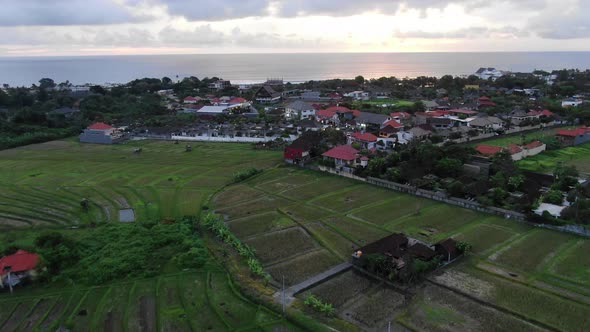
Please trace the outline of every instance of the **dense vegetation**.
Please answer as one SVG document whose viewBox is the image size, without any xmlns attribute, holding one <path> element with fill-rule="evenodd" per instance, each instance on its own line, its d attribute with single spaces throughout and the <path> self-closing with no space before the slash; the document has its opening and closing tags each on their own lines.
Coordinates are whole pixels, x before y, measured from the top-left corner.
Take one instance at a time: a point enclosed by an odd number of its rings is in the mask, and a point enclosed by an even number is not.
<svg viewBox="0 0 590 332">
<path fill-rule="evenodd" d="M 104 224 L 95 228 L 90 232 L 78 232 L 76 237 L 70 233 L 55 231 L 47 231 L 41 234 L 35 239 L 33 248 L 26 248 L 40 254 L 42 259 L 40 280 L 47 282 L 72 282 L 90 285 L 102 284 L 110 281 L 138 277 L 148 277 L 156 275 L 171 264 L 176 265 L 175 269 L 202 267 L 207 261 L 209 255 L 198 235 L 193 229 L 194 218 L 186 217 L 175 222 L 144 222 L 129 224 Z M 10 253 L 19 248 L 8 247 L 3 249 L 4 253 Z"/>
</svg>

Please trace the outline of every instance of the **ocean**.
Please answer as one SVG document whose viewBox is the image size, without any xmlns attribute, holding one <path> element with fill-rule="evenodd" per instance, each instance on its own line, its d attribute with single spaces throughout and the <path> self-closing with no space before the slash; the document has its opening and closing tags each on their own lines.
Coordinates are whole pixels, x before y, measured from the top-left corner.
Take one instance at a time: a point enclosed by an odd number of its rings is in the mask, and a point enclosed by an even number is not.
<svg viewBox="0 0 590 332">
<path fill-rule="evenodd" d="M 215 76 L 230 80 L 235 83 L 263 82 L 268 78 L 281 78 L 285 81 L 296 82 L 337 78 L 355 78 L 358 74 L 370 79 L 385 76 L 405 77 L 455 75 L 468 75 L 474 73 L 479 67 L 494 67 L 500 70 L 528 72 L 538 69 L 547 70 L 569 68 L 590 69 L 590 52 L 520 52 L 518 53 L 354 53 L 314 54 L 310 53 L 294 54 L 242 54 L 156 55 L 59 57 L 0 57 L 0 84 L 8 84 L 12 86 L 28 86 L 45 77 L 52 78 L 58 83 L 68 80 L 74 84 L 82 84 L 125 83 L 137 78 L 150 77 L 161 78 L 166 76 L 172 79 L 193 76 L 201 78 Z"/>
</svg>

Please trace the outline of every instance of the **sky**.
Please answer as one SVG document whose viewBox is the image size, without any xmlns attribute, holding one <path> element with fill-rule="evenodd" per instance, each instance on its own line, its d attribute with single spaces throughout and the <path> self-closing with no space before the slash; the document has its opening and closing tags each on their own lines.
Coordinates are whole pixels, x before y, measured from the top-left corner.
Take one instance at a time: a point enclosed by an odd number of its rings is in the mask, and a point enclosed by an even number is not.
<svg viewBox="0 0 590 332">
<path fill-rule="evenodd" d="M 443 52 L 548 51 L 590 51 L 590 1 L 584 0 L 234 0 L 0 0 L 0 56 L 50 56 L 151 54 L 340 52 Z"/>
</svg>

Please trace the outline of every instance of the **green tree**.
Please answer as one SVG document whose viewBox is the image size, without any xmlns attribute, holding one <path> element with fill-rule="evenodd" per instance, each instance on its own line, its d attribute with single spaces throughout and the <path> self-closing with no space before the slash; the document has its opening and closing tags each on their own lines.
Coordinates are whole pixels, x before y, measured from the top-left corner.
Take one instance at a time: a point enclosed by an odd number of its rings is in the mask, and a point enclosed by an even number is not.
<svg viewBox="0 0 590 332">
<path fill-rule="evenodd" d="M 355 82 L 359 85 L 363 85 L 365 82 L 365 78 L 363 76 L 359 75 L 360 76 L 356 76 L 354 80 L 355 80 Z"/>
</svg>

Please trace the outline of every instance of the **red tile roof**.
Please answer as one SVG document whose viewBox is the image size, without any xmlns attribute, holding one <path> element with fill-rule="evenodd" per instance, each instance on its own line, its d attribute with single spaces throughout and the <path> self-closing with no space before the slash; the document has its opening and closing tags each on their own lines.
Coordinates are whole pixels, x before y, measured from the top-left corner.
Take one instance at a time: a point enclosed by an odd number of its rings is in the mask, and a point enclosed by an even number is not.
<svg viewBox="0 0 590 332">
<path fill-rule="evenodd" d="M 479 98 L 479 101 L 488 101 L 492 100 L 490 98 L 486 96 L 483 96 Z"/>
<path fill-rule="evenodd" d="M 370 133 L 364 133 L 356 132 L 351 136 L 356 139 L 367 142 L 376 142 L 378 138 L 374 135 Z"/>
<path fill-rule="evenodd" d="M 231 99 L 228 103 L 231 105 L 238 104 L 242 104 L 247 102 L 247 100 L 243 98 L 239 97 L 238 97 Z"/>
<path fill-rule="evenodd" d="M 558 136 L 568 136 L 573 137 L 585 135 L 586 133 L 590 133 L 590 128 L 586 127 L 582 127 L 572 130 L 559 130 L 557 133 Z"/>
<path fill-rule="evenodd" d="M 22 250 L 18 250 L 14 255 L 6 256 L 0 259 L 0 276 L 6 274 L 5 268 L 10 266 L 12 272 L 14 273 L 27 271 L 32 270 L 36 267 L 40 257 L 36 254 L 32 253 Z"/>
<path fill-rule="evenodd" d="M 322 156 L 337 159 L 344 160 L 348 161 L 356 159 L 357 155 L 359 151 L 348 145 L 342 145 L 334 148 L 322 154 Z"/>
<path fill-rule="evenodd" d="M 482 145 L 478 145 L 476 148 L 477 152 L 485 156 L 492 156 L 502 151 L 502 148 L 496 146 Z"/>
<path fill-rule="evenodd" d="M 410 114 L 406 112 L 395 112 L 390 114 L 390 117 L 395 118 L 403 118 L 407 119 L 411 118 L 411 114 Z"/>
<path fill-rule="evenodd" d="M 197 100 L 196 98 L 191 96 L 186 96 L 188 97 L 184 98 L 184 101 L 197 101 Z"/>
<path fill-rule="evenodd" d="M 113 127 L 107 124 L 101 122 L 97 122 L 88 127 L 87 129 L 98 130 L 106 130 L 113 129 Z"/>
<path fill-rule="evenodd" d="M 522 148 L 515 144 L 511 144 L 506 148 L 507 150 L 511 155 L 516 154 L 522 152 Z"/>
<path fill-rule="evenodd" d="M 360 158 L 362 161 L 367 161 L 370 159 L 366 156 L 364 156 Z"/>
<path fill-rule="evenodd" d="M 316 111 L 316 116 L 322 118 L 329 118 L 333 117 L 336 113 L 336 111 L 329 110 L 325 109 L 327 110 L 322 110 Z"/>
<path fill-rule="evenodd" d="M 383 125 L 383 127 L 402 128 L 404 127 L 404 126 L 398 122 L 394 120 L 391 120 L 386 122 Z"/>
<path fill-rule="evenodd" d="M 531 149 L 543 146 L 545 144 L 540 141 L 536 140 L 538 141 L 534 141 L 524 146 L 524 148 L 529 149 Z"/>
</svg>

